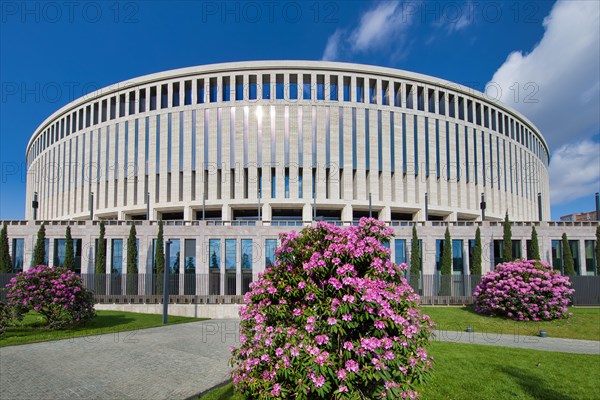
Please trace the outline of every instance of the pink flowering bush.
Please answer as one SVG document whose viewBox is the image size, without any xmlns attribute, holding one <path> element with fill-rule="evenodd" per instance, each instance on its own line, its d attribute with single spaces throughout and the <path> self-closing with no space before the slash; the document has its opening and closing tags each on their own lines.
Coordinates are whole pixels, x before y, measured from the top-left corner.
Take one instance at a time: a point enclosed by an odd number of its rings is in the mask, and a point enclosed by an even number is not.
<svg viewBox="0 0 600 400">
<path fill-rule="evenodd" d="M 500 264 L 492 271 L 483 277 L 481 282 L 476 288 L 474 294 L 476 298 L 475 309 L 479 313 L 510 318 L 515 320 L 530 321 L 552 320 L 568 317 L 567 307 L 574 292 L 568 277 L 561 275 L 559 271 L 552 270 L 549 264 L 534 260 L 524 260 Z"/>
<path fill-rule="evenodd" d="M 282 245 L 276 250 L 277 261 L 251 287 L 245 298 L 247 305 L 241 309 L 240 347 L 232 349 L 233 378 L 236 389 L 247 399 L 394 399 L 419 397 L 414 386 L 425 381 L 432 366 L 425 348 L 431 337 L 432 320 L 417 309 L 418 298 L 401 274 L 407 265 L 396 265 L 389 260 L 391 252 L 380 243 L 389 240 L 393 232 L 380 221 L 363 218 L 357 226 L 343 228 L 323 223 L 281 236 Z"/>
<path fill-rule="evenodd" d="M 60 329 L 69 327 L 89 320 L 95 316 L 93 294 L 82 285 L 81 281 L 74 272 L 63 268 L 55 268 L 43 265 L 39 265 L 24 272 L 19 273 L 16 277 L 12 278 L 7 286 L 8 290 L 7 297 L 9 306 L 21 309 L 24 313 L 34 309 L 47 319 L 48 329 Z"/>
</svg>

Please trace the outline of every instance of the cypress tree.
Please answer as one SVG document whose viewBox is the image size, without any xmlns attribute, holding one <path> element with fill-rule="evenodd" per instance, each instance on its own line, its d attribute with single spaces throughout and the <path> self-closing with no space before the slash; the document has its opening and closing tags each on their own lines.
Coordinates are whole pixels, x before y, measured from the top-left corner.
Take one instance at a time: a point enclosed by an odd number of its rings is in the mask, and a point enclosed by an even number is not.
<svg viewBox="0 0 600 400">
<path fill-rule="evenodd" d="M 137 259 L 138 254 L 137 249 L 136 231 L 135 224 L 132 223 L 127 243 L 127 274 L 135 274 L 138 272 Z"/>
<path fill-rule="evenodd" d="M 512 252 L 512 234 L 511 227 L 508 215 L 508 212 L 506 212 L 503 227 L 503 262 L 508 262 L 513 261 Z"/>
<path fill-rule="evenodd" d="M 63 267 L 74 272 L 75 268 L 75 261 L 74 252 L 73 239 L 72 239 L 70 226 L 67 226 L 66 230 L 65 243 L 65 257 Z"/>
<path fill-rule="evenodd" d="M 100 221 L 99 232 L 98 245 L 96 249 L 95 260 L 95 274 L 106 274 L 106 254 L 105 231 L 105 226 L 103 221 Z"/>
<path fill-rule="evenodd" d="M 596 231 L 596 267 L 597 275 L 600 275 L 600 225 L 598 225 Z"/>
<path fill-rule="evenodd" d="M 418 293 L 419 289 L 421 270 L 421 259 L 419 243 L 419 239 L 417 233 L 416 225 L 413 225 L 412 234 L 411 248 L 410 271 L 410 284 L 414 290 Z"/>
<path fill-rule="evenodd" d="M 473 259 L 471 264 L 471 268 L 470 275 L 482 275 L 482 248 L 480 228 L 477 227 L 475 238 L 475 245 L 473 251 Z"/>
<path fill-rule="evenodd" d="M 0 273 L 10 273 L 13 271 L 13 267 L 11 258 L 9 250 L 9 246 L 7 232 L 7 223 L 5 222 L 0 232 Z"/>
<path fill-rule="evenodd" d="M 528 257 L 528 259 L 533 260 L 541 260 L 539 249 L 537 233 L 535 226 L 532 226 L 531 238 L 531 242 Z"/>
<path fill-rule="evenodd" d="M 45 227 L 43 222 L 38 230 L 36 243 L 34 249 L 34 253 L 32 263 L 34 267 L 45 263 Z"/>
<path fill-rule="evenodd" d="M 562 238 L 563 265 L 564 275 L 571 276 L 575 275 L 574 261 L 571 250 L 566 233 L 563 233 Z"/>
<path fill-rule="evenodd" d="M 136 295 L 138 292 L 138 285 L 137 275 L 138 271 L 137 260 L 138 253 L 137 249 L 136 230 L 135 225 L 136 224 L 132 223 L 127 243 L 127 293 L 131 295 Z"/>
<path fill-rule="evenodd" d="M 163 223 L 161 218 L 158 223 L 159 225 L 158 234 L 156 242 L 155 257 L 155 263 L 156 269 L 155 273 L 157 274 L 156 279 L 156 285 L 155 294 L 161 294 L 163 290 L 163 276 L 165 265 L 164 243 L 163 234 Z"/>
<path fill-rule="evenodd" d="M 451 285 L 452 263 L 452 243 L 450 234 L 448 226 L 446 227 L 445 236 L 443 244 L 443 247 L 441 263 L 441 286 L 439 296 L 451 296 Z"/>
<path fill-rule="evenodd" d="M 163 230 L 163 223 L 162 218 L 158 223 L 159 225 L 158 234 L 156 242 L 157 247 L 155 251 L 155 257 L 156 273 L 162 276 L 164 271 L 165 263 L 164 247 Z"/>
</svg>

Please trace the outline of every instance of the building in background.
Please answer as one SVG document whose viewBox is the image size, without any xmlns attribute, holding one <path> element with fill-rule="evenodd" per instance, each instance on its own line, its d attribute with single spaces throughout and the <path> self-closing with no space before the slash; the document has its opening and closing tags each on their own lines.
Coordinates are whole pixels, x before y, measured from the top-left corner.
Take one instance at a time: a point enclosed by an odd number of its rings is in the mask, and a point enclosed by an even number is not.
<svg viewBox="0 0 600 400">
<path fill-rule="evenodd" d="M 172 240 L 169 268 L 178 278 L 171 292 L 183 295 L 241 295 L 265 268 L 274 261 L 279 233 L 308 226 L 322 219 L 338 225 L 353 225 L 361 217 L 372 216 L 386 222 L 396 233 L 389 245 L 393 262 L 401 263 L 410 261 L 411 227 L 416 224 L 420 240 L 422 271 L 434 283 L 422 292 L 435 293 L 445 228 L 452 234 L 453 275 L 463 284 L 453 285 L 453 295 L 466 295 L 472 288 L 465 278 L 469 275 L 476 228 L 481 226 L 484 274 L 502 260 L 502 220 L 507 211 L 512 222 L 514 258 L 527 258 L 532 225 L 537 228 L 541 258 L 562 269 L 561 235 L 567 232 L 578 275 L 595 275 L 595 222 L 550 222 L 548 163 L 549 151 L 542 135 L 525 116 L 473 89 L 425 75 L 387 68 L 343 63 L 295 61 L 268 61 L 219 64 L 162 72 L 119 83 L 67 104 L 49 117 L 35 130 L 27 147 L 27 221 L 9 221 L 8 230 L 15 271 L 30 267 L 37 232 L 43 220 L 47 228 L 46 253 L 49 265 L 60 266 L 64 258 L 66 225 L 72 226 L 78 272 L 93 275 L 100 219 L 106 221 L 107 294 L 123 294 L 127 238 L 131 224 L 137 224 L 138 271 L 146 279 L 137 286 L 138 294 L 152 294 L 158 219 L 165 221 L 165 238 Z"/>
<path fill-rule="evenodd" d="M 561 216 L 560 219 L 562 221 L 598 221 L 598 215 L 597 211 L 589 211 L 591 212 L 582 213 L 578 213 L 570 214 L 565 216 Z"/>
</svg>

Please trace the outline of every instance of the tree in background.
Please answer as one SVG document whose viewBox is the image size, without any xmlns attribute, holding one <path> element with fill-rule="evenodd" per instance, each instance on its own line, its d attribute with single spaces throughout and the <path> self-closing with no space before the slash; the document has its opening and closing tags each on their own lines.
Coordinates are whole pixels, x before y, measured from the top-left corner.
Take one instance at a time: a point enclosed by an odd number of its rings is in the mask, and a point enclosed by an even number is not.
<svg viewBox="0 0 600 400">
<path fill-rule="evenodd" d="M 137 257 L 138 259 L 137 240 L 136 236 L 137 234 L 135 225 L 132 222 L 129 235 L 127 243 L 127 274 L 137 274 L 138 272 Z"/>
<path fill-rule="evenodd" d="M 135 223 L 132 223 L 127 243 L 127 293 L 131 295 L 136 295 L 138 292 L 137 279 L 138 267 L 137 263 L 138 255 L 137 243 Z"/>
<path fill-rule="evenodd" d="M 74 248 L 73 239 L 72 239 L 70 226 L 67 226 L 66 230 L 65 241 L 65 258 L 63 263 L 63 267 L 68 270 L 75 271 L 75 261 Z"/>
<path fill-rule="evenodd" d="M 156 285 L 155 294 L 161 294 L 163 291 L 163 277 L 165 266 L 164 242 L 163 233 L 163 222 L 161 218 L 158 223 L 159 225 L 158 234 L 156 242 L 155 257 L 155 268 L 156 266 L 155 274 L 157 274 L 156 279 Z"/>
<path fill-rule="evenodd" d="M 162 275 L 164 273 L 165 263 L 164 245 L 163 230 L 163 222 L 161 218 L 158 223 L 159 227 L 158 230 L 158 234 L 156 242 L 155 258 L 156 274 Z"/>
<path fill-rule="evenodd" d="M 451 296 L 451 285 L 452 263 L 452 242 L 448 226 L 446 227 L 445 236 L 443 244 L 442 256 L 441 263 L 441 284 L 439 294 L 441 296 Z"/>
<path fill-rule="evenodd" d="M 44 265 L 46 256 L 45 251 L 45 227 L 43 222 L 38 230 L 36 243 L 34 249 L 34 253 L 32 263 L 33 266 Z"/>
<path fill-rule="evenodd" d="M 571 276 L 575 275 L 574 262 L 573 256 L 571 250 L 566 233 L 563 233 L 562 238 L 563 267 L 564 275 Z"/>
<path fill-rule="evenodd" d="M 416 293 L 419 293 L 420 278 L 421 272 L 421 257 L 420 252 L 419 239 L 417 233 L 416 225 L 413 225 L 412 234 L 411 248 L 410 271 L 410 284 L 413 288 Z"/>
<path fill-rule="evenodd" d="M 10 256 L 8 239 L 7 232 L 7 223 L 4 223 L 2 228 L 0 231 L 0 273 L 12 273 L 13 269 L 12 261 Z"/>
<path fill-rule="evenodd" d="M 504 221 L 503 226 L 503 262 L 508 262 L 513 261 L 512 252 L 512 235 L 511 226 L 508 215 L 508 212 L 506 212 Z"/>
<path fill-rule="evenodd" d="M 528 259 L 531 260 L 541 260 L 540 254 L 539 251 L 539 247 L 537 233 L 535 226 L 532 226 L 531 237 L 531 242 L 529 250 Z"/>
<path fill-rule="evenodd" d="M 475 238 L 475 245 L 473 251 L 473 258 L 471 266 L 470 275 L 482 275 L 482 251 L 481 234 L 480 229 L 481 228 L 477 227 Z"/>
<path fill-rule="evenodd" d="M 106 249 L 105 230 L 105 226 L 103 221 L 101 221 L 99 227 L 100 233 L 99 231 L 98 245 L 96 249 L 95 260 L 95 272 L 98 274 L 106 274 Z"/>
</svg>

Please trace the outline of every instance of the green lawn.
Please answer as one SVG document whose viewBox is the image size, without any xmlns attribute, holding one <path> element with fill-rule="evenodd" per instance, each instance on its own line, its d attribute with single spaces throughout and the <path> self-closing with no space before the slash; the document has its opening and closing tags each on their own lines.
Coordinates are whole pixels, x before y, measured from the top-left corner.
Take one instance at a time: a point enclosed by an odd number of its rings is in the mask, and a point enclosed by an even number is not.
<svg viewBox="0 0 600 400">
<path fill-rule="evenodd" d="M 0 340 L 0 347 L 6 346 L 86 336 L 128 331 L 160 326 L 162 325 L 162 315 L 137 313 L 117 311 L 107 311 L 99 310 L 96 317 L 84 325 L 73 329 L 52 331 L 45 329 L 45 321 L 40 314 L 33 312 L 28 313 L 20 324 L 16 326 L 9 327 L 4 336 Z M 168 325 L 174 324 L 205 320 L 201 318 L 193 318 L 174 316 L 168 316 Z"/>
<path fill-rule="evenodd" d="M 424 313 L 428 314 L 437 325 L 436 329 L 455 331 L 465 331 L 467 326 L 471 326 L 475 332 L 504 333 L 512 335 L 516 333 L 520 335 L 537 335 L 541 329 L 546 330 L 549 337 L 595 340 L 600 342 L 600 307 L 573 307 L 568 310 L 574 314 L 570 318 L 548 322 L 515 321 L 501 318 L 485 316 L 475 313 L 472 307 L 451 307 L 446 306 L 426 307 L 421 307 Z"/>
<path fill-rule="evenodd" d="M 428 350 L 435 358 L 434 370 L 429 383 L 419 388 L 423 399 L 439 400 L 444 399 L 519 399 L 560 400 L 600 398 L 600 388 L 596 379 L 600 373 L 600 356 L 561 353 L 456 343 L 433 342 Z M 233 384 L 229 384 L 200 398 L 204 400 L 242 400 L 241 396 L 233 395 Z"/>
</svg>

